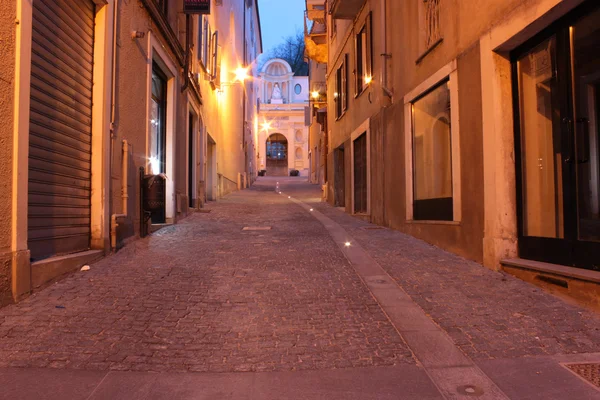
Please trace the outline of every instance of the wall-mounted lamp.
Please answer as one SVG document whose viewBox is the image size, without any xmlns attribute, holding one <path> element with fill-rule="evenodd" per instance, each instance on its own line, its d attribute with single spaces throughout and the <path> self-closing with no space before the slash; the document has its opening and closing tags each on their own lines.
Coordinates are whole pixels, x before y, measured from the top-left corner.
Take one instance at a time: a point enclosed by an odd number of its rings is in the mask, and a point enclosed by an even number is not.
<svg viewBox="0 0 600 400">
<path fill-rule="evenodd" d="M 364 78 L 364 82 L 367 86 L 368 85 L 372 82 L 373 79 L 372 76 L 368 75 L 370 76 L 365 76 Z"/>
<path fill-rule="evenodd" d="M 131 36 L 133 40 L 138 39 L 142 39 L 144 38 L 146 33 L 141 31 L 132 31 Z"/>
</svg>

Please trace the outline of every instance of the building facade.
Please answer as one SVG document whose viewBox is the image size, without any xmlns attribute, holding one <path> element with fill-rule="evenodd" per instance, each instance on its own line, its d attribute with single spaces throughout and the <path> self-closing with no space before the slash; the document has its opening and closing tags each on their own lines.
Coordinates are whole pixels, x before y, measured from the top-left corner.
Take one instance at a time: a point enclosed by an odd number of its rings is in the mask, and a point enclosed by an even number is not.
<svg viewBox="0 0 600 400">
<path fill-rule="evenodd" d="M 210 15 L 184 14 L 184 0 L 143 0 L 131 2 L 108 0 L 33 0 L 10 0 L 0 11 L 2 54 L 0 65 L 0 115 L 5 122 L 0 131 L 7 162 L 2 173 L 4 189 L 1 201 L 6 217 L 0 225 L 0 305 L 17 300 L 48 281 L 115 250 L 147 232 L 186 217 L 191 210 L 232 191 L 246 187 L 254 171 L 255 133 L 252 128 L 256 110 L 253 88 L 247 89 L 245 79 L 255 68 L 253 61 L 262 50 L 257 4 L 253 1 L 231 0 L 212 2 Z M 154 182 L 162 182 L 154 192 L 158 205 L 149 213 L 149 194 L 142 200 L 141 193 Z"/>
<path fill-rule="evenodd" d="M 309 127 L 309 182 L 323 186 L 327 183 L 328 132 L 327 127 L 327 87 L 326 83 L 328 54 L 328 41 L 326 4 L 325 0 L 307 0 L 305 18 L 305 47 L 309 65 L 310 108 L 308 117 Z"/>
<path fill-rule="evenodd" d="M 540 271 L 554 264 L 570 267 L 554 274 L 581 275 L 578 271 L 600 270 L 599 147 L 598 88 L 600 73 L 600 10 L 596 2 L 579 0 L 473 1 L 420 0 L 399 2 L 384 0 L 333 0 L 328 2 L 328 70 L 327 74 L 329 147 L 328 156 L 328 201 L 361 218 L 402 231 L 479 262 L 492 269 L 514 265 L 522 271 Z"/>
<path fill-rule="evenodd" d="M 305 121 L 305 110 L 308 105 L 309 93 L 308 76 L 295 76 L 289 63 L 281 59 L 271 59 L 265 63 L 260 74 L 260 85 L 258 101 L 260 105 L 260 110 L 257 124 L 260 130 L 259 137 L 259 169 L 265 171 L 266 176 L 289 176 L 292 171 L 298 171 L 299 176 L 308 176 L 309 164 L 308 131 Z"/>
</svg>

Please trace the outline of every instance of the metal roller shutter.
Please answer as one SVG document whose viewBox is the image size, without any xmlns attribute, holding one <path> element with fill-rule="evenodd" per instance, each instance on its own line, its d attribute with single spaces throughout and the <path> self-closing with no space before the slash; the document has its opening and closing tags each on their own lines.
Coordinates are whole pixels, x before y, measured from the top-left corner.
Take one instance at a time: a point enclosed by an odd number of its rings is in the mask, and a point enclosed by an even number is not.
<svg viewBox="0 0 600 400">
<path fill-rule="evenodd" d="M 34 0 L 33 5 L 33 17 L 29 151 L 28 241 L 32 259 L 37 260 L 55 255 L 71 253 L 89 249 L 90 241 L 91 142 L 93 49 L 95 5 L 92 0 Z"/>
</svg>

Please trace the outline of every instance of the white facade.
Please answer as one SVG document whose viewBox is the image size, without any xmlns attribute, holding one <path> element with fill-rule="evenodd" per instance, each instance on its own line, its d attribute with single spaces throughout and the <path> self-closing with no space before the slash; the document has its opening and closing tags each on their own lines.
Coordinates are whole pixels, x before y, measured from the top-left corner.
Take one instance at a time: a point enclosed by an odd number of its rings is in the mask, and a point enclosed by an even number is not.
<svg viewBox="0 0 600 400">
<path fill-rule="evenodd" d="M 290 65 L 283 59 L 271 59 L 264 65 L 263 70 L 260 74 L 260 82 L 259 95 L 260 111 L 257 123 L 260 130 L 259 137 L 259 169 L 268 171 L 267 154 L 267 141 L 270 136 L 276 134 L 282 134 L 287 140 L 287 147 L 288 151 L 287 162 L 289 171 L 298 170 L 301 176 L 308 176 L 309 165 L 308 142 L 308 128 L 305 124 L 305 109 L 309 103 L 309 86 L 308 77 L 295 77 Z"/>
</svg>

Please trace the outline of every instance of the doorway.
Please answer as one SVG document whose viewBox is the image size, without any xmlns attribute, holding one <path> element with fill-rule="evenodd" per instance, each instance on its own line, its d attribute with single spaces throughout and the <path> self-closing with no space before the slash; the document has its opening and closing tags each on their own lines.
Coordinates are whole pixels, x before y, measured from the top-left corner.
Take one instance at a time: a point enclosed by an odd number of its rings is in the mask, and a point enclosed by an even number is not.
<svg viewBox="0 0 600 400">
<path fill-rule="evenodd" d="M 266 145 L 266 160 L 267 176 L 288 176 L 288 140 L 281 134 L 271 134 L 267 140 Z"/>
<path fill-rule="evenodd" d="M 206 172 L 206 196 L 208 201 L 217 201 L 217 157 L 216 144 L 209 134 L 207 134 L 207 149 Z"/>
<path fill-rule="evenodd" d="M 345 160 L 344 149 L 342 145 L 334 151 L 334 206 L 339 207 L 345 207 Z"/>
<path fill-rule="evenodd" d="M 513 54 L 513 86 L 516 137 L 519 250 L 521 257 L 541 261 L 590 269 L 600 270 L 600 58 L 600 8 L 588 3 L 551 27 Z"/>
<path fill-rule="evenodd" d="M 195 160 L 194 154 L 195 144 L 195 118 L 194 114 L 190 111 L 188 118 L 188 199 L 189 203 L 188 206 L 193 209 L 195 206 L 194 202 L 195 194 L 194 188 L 195 176 L 194 160 Z"/>
<path fill-rule="evenodd" d="M 353 212 L 356 214 L 366 214 L 368 210 L 367 205 L 368 198 L 367 177 L 367 134 L 364 133 L 353 141 Z"/>
</svg>

